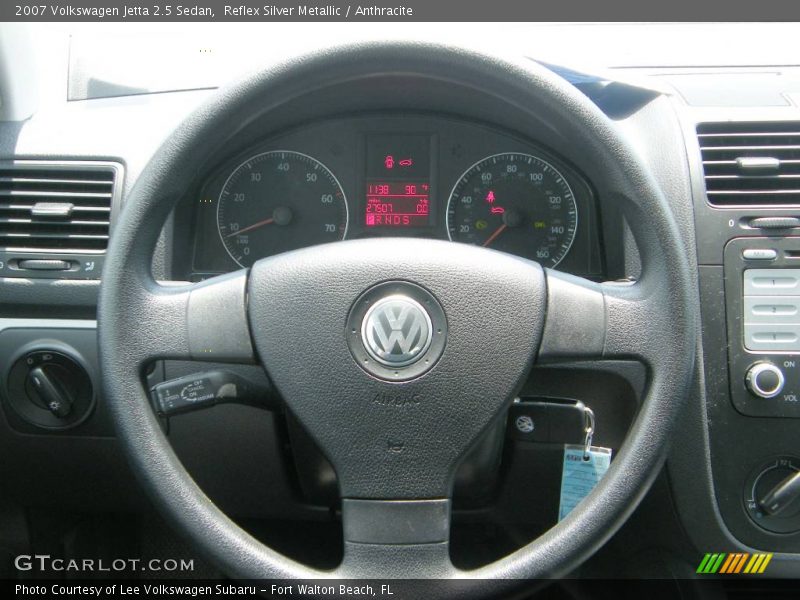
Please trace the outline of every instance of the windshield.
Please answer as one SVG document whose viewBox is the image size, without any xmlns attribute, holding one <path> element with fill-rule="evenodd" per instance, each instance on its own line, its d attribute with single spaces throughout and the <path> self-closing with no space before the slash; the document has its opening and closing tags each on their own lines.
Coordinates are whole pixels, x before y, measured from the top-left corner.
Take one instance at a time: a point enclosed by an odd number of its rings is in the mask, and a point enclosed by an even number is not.
<svg viewBox="0 0 800 600">
<path fill-rule="evenodd" d="M 736 24 L 664 23 L 559 23 L 543 24 L 521 23 L 346 23 L 170 24 L 114 23 L 92 24 L 30 24 L 44 85 L 55 85 L 55 95 L 73 101 L 98 98 L 217 87 L 245 73 L 293 55 L 341 43 L 375 39 L 411 39 L 471 46 L 477 49 L 521 55 L 587 72 L 597 72 L 605 69 L 715 67 L 746 67 L 800 65 L 799 25 L 788 23 Z M 67 90 L 62 89 L 66 70 Z M 751 44 L 741 40 L 759 40 Z"/>
</svg>

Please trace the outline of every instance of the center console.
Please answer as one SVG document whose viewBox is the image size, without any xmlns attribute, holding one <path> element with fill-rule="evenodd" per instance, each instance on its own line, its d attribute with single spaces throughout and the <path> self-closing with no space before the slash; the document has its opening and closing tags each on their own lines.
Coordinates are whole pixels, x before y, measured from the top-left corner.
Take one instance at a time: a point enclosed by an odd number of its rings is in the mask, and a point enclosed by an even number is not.
<svg viewBox="0 0 800 600">
<path fill-rule="evenodd" d="M 800 418 L 800 286 L 800 237 L 786 236 L 733 238 L 726 246 L 724 256 L 726 308 L 729 345 L 732 402 L 737 410 L 745 415 L 759 417 Z"/>
<path fill-rule="evenodd" d="M 702 313 L 706 399 L 711 468 L 717 505 L 726 529 L 744 546 L 771 552 L 800 553 L 800 341 L 800 184 L 800 126 L 795 109 L 774 111 L 781 119 L 764 120 L 763 110 L 694 108 L 685 132 L 692 169 Z"/>
</svg>

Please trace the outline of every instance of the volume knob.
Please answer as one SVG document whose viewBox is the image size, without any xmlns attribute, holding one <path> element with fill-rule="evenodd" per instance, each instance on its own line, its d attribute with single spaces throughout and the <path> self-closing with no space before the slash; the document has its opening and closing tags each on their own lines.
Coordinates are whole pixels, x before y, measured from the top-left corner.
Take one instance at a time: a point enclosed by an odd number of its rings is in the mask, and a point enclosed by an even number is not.
<svg viewBox="0 0 800 600">
<path fill-rule="evenodd" d="M 748 370 L 746 377 L 746 384 L 751 393 L 761 398 L 772 398 L 780 394 L 784 387 L 785 381 L 784 374 L 778 367 L 771 363 L 765 362 L 753 364 Z"/>
</svg>

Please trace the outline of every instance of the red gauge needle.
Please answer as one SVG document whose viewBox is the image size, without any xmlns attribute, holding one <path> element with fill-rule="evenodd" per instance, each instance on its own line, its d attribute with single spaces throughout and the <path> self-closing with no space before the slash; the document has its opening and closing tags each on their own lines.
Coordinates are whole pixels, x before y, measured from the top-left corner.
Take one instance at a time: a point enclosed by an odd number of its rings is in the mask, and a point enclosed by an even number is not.
<svg viewBox="0 0 800 600">
<path fill-rule="evenodd" d="M 509 226 L 504 223 L 493 232 L 486 240 L 482 245 L 483 247 L 487 247 Z"/>
<path fill-rule="evenodd" d="M 263 226 L 274 223 L 275 219 L 271 217 L 253 224 L 237 231 L 231 233 L 226 236 L 226 238 L 237 236 L 244 233 Z"/>
</svg>

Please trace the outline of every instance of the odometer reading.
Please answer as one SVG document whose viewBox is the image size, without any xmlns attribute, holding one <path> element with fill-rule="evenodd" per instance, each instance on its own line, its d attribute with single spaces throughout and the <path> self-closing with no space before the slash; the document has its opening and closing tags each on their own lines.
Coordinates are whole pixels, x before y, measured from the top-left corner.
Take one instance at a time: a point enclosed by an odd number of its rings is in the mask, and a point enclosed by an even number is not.
<svg viewBox="0 0 800 600">
<path fill-rule="evenodd" d="M 250 266 L 257 260 L 277 253 L 312 245 L 340 240 L 345 237 L 348 224 L 348 208 L 344 193 L 337 179 L 322 163 L 307 155 L 291 151 L 270 151 L 250 158 L 235 169 L 227 179 L 220 194 L 217 209 L 217 221 L 220 237 L 231 258 L 241 266 Z"/>
<path fill-rule="evenodd" d="M 564 176 L 550 163 L 529 154 L 509 152 L 490 156 L 475 164 L 463 174 L 454 187 L 448 202 L 447 221 L 450 240 L 489 247 L 528 258 L 550 267 L 557 265 L 569 251 L 575 238 L 578 218 L 574 195 Z"/>
<path fill-rule="evenodd" d="M 429 201 L 429 184 L 403 181 L 398 182 L 368 182 L 367 187 L 365 222 L 366 227 L 423 227 L 429 225 L 430 210 Z"/>
</svg>

